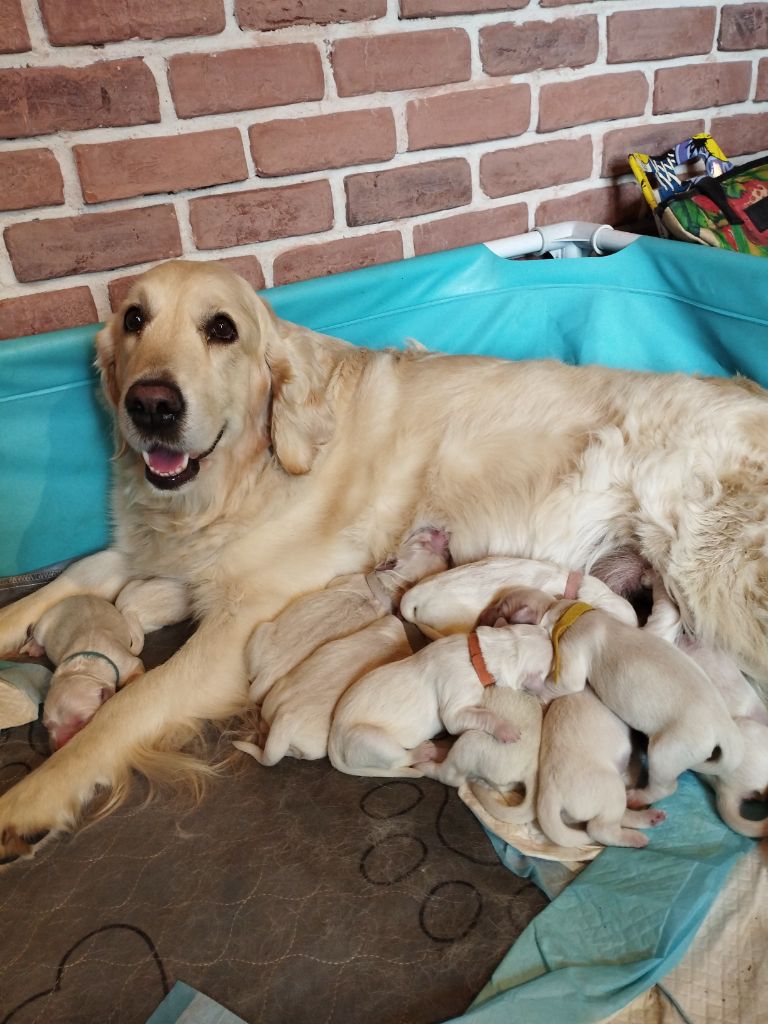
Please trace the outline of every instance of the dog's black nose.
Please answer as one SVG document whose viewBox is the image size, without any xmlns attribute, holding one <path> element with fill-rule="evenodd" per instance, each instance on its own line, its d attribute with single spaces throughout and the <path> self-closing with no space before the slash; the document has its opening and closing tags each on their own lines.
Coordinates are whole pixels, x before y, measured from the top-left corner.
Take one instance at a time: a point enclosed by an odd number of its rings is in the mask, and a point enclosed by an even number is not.
<svg viewBox="0 0 768 1024">
<path fill-rule="evenodd" d="M 171 434 L 178 426 L 185 410 L 185 403 L 180 389 L 173 383 L 166 381 L 139 381 L 130 387 L 125 397 L 125 408 L 135 425 L 143 431 L 155 434 Z"/>
</svg>

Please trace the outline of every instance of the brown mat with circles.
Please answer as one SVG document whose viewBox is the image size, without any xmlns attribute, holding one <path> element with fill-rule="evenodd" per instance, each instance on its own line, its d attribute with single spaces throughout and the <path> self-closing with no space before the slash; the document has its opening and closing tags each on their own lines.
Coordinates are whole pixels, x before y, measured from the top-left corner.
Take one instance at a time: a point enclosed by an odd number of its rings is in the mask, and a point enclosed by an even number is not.
<svg viewBox="0 0 768 1024">
<path fill-rule="evenodd" d="M 254 764 L 213 784 L 201 805 L 192 811 L 164 800 L 141 807 L 141 793 L 108 819 L 51 845 L 36 858 L 0 876 L 0 1024 L 142 1024 L 177 979 L 201 990 L 252 1024 L 432 1024 L 463 1013 L 521 931 L 546 902 L 538 890 L 500 865 L 481 827 L 454 792 L 430 780 L 386 781 L 356 778 L 334 772 L 327 761 L 308 763 L 287 759 L 269 770 Z M 6 788 L 46 757 L 46 736 L 41 724 L 0 733 L 0 787 Z M 147 639 L 146 664 L 162 662 L 189 632 L 177 626 Z M 22 594 L 27 585 L 0 585 L 0 604 Z"/>
</svg>

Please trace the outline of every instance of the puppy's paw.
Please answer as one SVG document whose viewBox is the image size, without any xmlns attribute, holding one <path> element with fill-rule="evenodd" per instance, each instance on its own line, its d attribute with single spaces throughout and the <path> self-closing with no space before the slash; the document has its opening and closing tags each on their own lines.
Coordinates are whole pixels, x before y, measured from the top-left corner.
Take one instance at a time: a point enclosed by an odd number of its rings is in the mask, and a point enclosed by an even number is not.
<svg viewBox="0 0 768 1024">
<path fill-rule="evenodd" d="M 629 789 L 627 792 L 627 807 L 632 810 L 639 810 L 647 808 L 650 804 L 645 790 L 641 789 Z"/>
<path fill-rule="evenodd" d="M 422 743 L 410 751 L 411 766 L 421 767 L 423 764 L 434 763 L 438 763 L 444 760 L 447 752 L 443 750 L 434 742 L 430 740 Z"/>
<path fill-rule="evenodd" d="M 654 828 L 661 824 L 668 818 L 664 811 L 656 809 L 650 809 L 648 812 L 648 827 Z"/>
</svg>

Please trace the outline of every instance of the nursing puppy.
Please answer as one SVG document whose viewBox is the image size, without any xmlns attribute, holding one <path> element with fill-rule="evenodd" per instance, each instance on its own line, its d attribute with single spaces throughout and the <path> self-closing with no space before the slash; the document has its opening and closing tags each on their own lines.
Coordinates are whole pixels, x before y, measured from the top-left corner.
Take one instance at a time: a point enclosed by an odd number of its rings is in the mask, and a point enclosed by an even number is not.
<svg viewBox="0 0 768 1024">
<path fill-rule="evenodd" d="M 436 578 L 423 581 L 411 589 L 401 603 L 401 614 L 432 639 L 456 633 L 467 633 L 477 624 L 493 626 L 495 619 L 489 609 L 500 604 L 509 587 L 527 586 L 543 591 L 552 596 L 583 600 L 614 615 L 629 625 L 637 625 L 637 619 L 632 607 L 609 589 L 604 583 L 592 576 L 568 570 L 551 562 L 522 558 L 492 557 L 454 568 Z"/>
<path fill-rule="evenodd" d="M 334 767 L 347 773 L 366 776 L 420 776 L 424 774 L 418 764 L 435 756 L 434 744 L 427 742 L 444 729 L 456 735 L 472 730 L 483 730 L 500 743 L 513 743 L 521 736 L 515 724 L 504 720 L 483 703 L 484 687 L 471 659 L 467 636 L 457 635 L 440 639 L 405 660 L 373 671 L 348 690 L 337 705 L 330 733 L 328 753 Z M 537 626 L 519 626 L 497 629 L 482 627 L 475 633 L 484 662 L 497 687 L 541 688 L 550 666 L 552 650 L 547 632 Z"/>
<path fill-rule="evenodd" d="M 344 692 L 360 677 L 383 665 L 408 657 L 412 651 L 400 619 L 388 614 L 358 632 L 321 646 L 303 662 L 273 685 L 256 715 L 258 720 L 256 735 L 233 741 L 235 747 L 249 754 L 265 766 L 274 765 L 286 755 L 307 760 L 318 759 L 326 756 L 333 709 Z"/>
<path fill-rule="evenodd" d="M 552 702 L 544 716 L 539 765 L 539 782 L 536 810 L 539 826 L 551 841 L 561 846 L 581 846 L 586 840 L 584 830 L 572 827 L 576 823 L 583 823 L 589 838 L 604 845 L 639 847 L 647 846 L 648 838 L 636 829 L 653 827 L 665 820 L 665 812 L 657 810 L 628 810 L 626 788 L 632 748 L 629 727 L 599 700 L 588 685 L 581 692 L 570 694 Z"/>
<path fill-rule="evenodd" d="M 358 631 L 397 608 L 406 589 L 416 581 L 445 569 L 449 562 L 448 534 L 426 526 L 410 534 L 392 557 L 367 574 L 359 573 L 337 578 L 323 590 L 308 594 L 295 601 L 274 621 L 261 624 L 253 632 L 246 651 L 251 682 L 249 696 L 254 703 L 261 702 L 275 682 L 300 663 L 321 645 Z"/>
<path fill-rule="evenodd" d="M 80 596 L 67 598 L 45 613 L 32 629 L 21 651 L 34 657 L 45 655 L 57 666 L 44 704 L 43 723 L 48 731 L 52 749 L 56 751 L 89 722 L 99 708 L 119 687 L 144 672 L 143 664 L 136 655 L 142 651 L 144 635 L 137 617 L 128 610 L 123 615 L 109 602 L 101 598 Z"/>
<path fill-rule="evenodd" d="M 683 632 L 679 611 L 664 587 L 660 577 L 654 575 L 652 584 L 653 594 L 653 608 L 645 629 L 674 643 L 698 664 L 718 690 L 743 739 L 744 751 L 741 761 L 731 772 L 706 777 L 715 790 L 718 811 L 728 826 L 737 832 L 752 838 L 768 837 L 768 711 L 735 663 L 724 651 L 703 643 Z M 741 812 L 742 801 L 760 801 L 765 803 L 766 816 L 758 820 L 744 817 Z"/>
<path fill-rule="evenodd" d="M 455 788 L 467 783 L 482 806 L 495 818 L 512 824 L 523 824 L 534 819 L 539 754 L 542 726 L 542 706 L 532 694 L 494 685 L 486 688 L 482 696 L 482 707 L 501 720 L 514 723 L 520 738 L 514 743 L 502 743 L 485 732 L 475 729 L 464 732 L 452 743 L 446 754 L 442 744 L 423 744 L 421 751 L 430 757 L 414 766 L 424 774 Z"/>
<path fill-rule="evenodd" d="M 565 617 L 579 610 L 573 601 L 554 601 L 542 591 L 521 588 L 506 595 L 506 610 L 511 622 L 538 622 L 552 635 L 554 652 L 552 678 L 546 687 L 549 696 L 582 691 L 588 679 L 598 697 L 628 725 L 649 736 L 647 786 L 629 791 L 627 803 L 631 809 L 648 805 L 675 791 L 679 774 L 689 769 L 712 775 L 728 775 L 740 764 L 745 744 L 720 694 L 700 668 L 681 651 L 651 633 L 628 626 L 603 611 L 583 604 L 583 613 L 564 629 Z"/>
</svg>

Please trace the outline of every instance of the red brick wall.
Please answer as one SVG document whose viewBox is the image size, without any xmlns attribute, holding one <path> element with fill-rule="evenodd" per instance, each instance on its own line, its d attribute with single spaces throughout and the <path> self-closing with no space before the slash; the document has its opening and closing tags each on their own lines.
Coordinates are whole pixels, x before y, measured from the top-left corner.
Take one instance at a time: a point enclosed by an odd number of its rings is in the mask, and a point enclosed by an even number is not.
<svg viewBox="0 0 768 1024">
<path fill-rule="evenodd" d="M 286 0 L 0 0 L 0 337 L 90 322 L 120 300 L 131 278 L 155 261 L 179 255 L 227 260 L 257 286 L 281 283 L 521 232 L 538 223 L 578 218 L 626 224 L 641 211 L 637 190 L 627 176 L 626 153 L 635 148 L 653 152 L 698 130 L 711 130 L 729 155 L 743 159 L 768 151 L 768 4 L 716 0 Z"/>
</svg>

